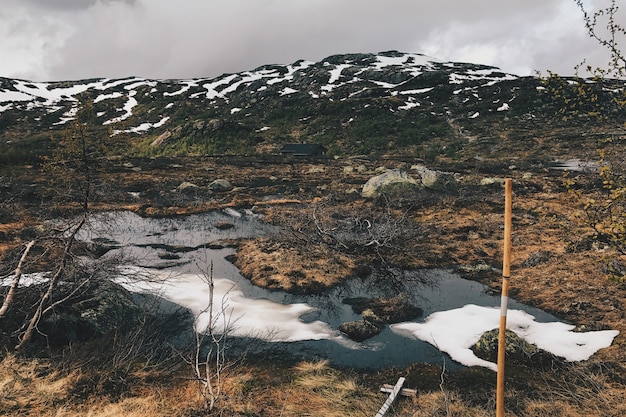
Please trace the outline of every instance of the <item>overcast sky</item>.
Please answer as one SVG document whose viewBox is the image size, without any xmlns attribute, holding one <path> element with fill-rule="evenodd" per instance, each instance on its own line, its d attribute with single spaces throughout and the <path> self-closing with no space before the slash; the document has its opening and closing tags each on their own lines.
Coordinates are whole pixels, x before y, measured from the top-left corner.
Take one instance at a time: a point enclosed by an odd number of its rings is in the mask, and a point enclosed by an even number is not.
<svg viewBox="0 0 626 417">
<path fill-rule="evenodd" d="M 162 79 L 175 78 L 213 77 L 226 73 L 253 69 L 264 64 L 289 64 L 299 59 L 317 61 L 334 54 L 395 50 L 425 54 L 444 60 L 470 62 L 497 66 L 508 72 L 520 75 L 549 70 L 565 75 L 573 74 L 575 65 L 585 58 L 596 65 L 607 66 L 600 47 L 587 36 L 581 14 L 572 0 L 237 0 L 0 0 L 0 76 L 41 81 L 68 80 L 102 77 L 115 78 L 133 76 Z M 585 0 L 589 7 L 605 5 L 608 0 Z"/>
</svg>

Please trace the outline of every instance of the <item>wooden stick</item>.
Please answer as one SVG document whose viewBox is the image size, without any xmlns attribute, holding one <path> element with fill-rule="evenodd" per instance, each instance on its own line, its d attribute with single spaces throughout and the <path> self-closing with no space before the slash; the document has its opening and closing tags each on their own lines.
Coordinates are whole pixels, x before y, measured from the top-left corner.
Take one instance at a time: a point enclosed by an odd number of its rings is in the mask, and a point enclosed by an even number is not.
<svg viewBox="0 0 626 417">
<path fill-rule="evenodd" d="M 417 389 L 403 388 L 400 391 L 399 395 L 407 397 L 415 397 L 417 394 Z M 390 384 L 383 384 L 380 389 L 381 392 L 390 393 L 394 390 L 394 386 Z"/>
<path fill-rule="evenodd" d="M 383 405 L 378 412 L 375 417 L 383 417 L 391 406 L 401 389 L 405 381 L 405 377 L 400 377 L 394 387 L 392 391 Z"/>
<path fill-rule="evenodd" d="M 498 345 L 497 376 L 496 405 L 496 417 L 504 417 L 504 371 L 505 353 L 506 331 L 506 322 L 508 298 L 508 290 L 510 274 L 511 231 L 512 227 L 512 180 L 509 178 L 505 180 L 505 212 L 504 235 L 504 248 L 503 259 L 502 286 L 500 322 Z"/>
</svg>

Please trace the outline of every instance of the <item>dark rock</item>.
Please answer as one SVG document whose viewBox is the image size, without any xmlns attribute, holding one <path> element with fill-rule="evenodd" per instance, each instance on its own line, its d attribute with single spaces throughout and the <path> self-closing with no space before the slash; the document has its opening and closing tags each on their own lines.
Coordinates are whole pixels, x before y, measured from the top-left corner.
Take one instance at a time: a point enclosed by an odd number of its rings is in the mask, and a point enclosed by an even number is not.
<svg viewBox="0 0 626 417">
<path fill-rule="evenodd" d="M 474 265 L 463 265 L 458 267 L 457 271 L 462 278 L 474 280 L 484 278 L 498 272 L 497 270 L 490 265 L 481 262 Z"/>
<path fill-rule="evenodd" d="M 20 232 L 20 238 L 25 240 L 29 240 L 37 238 L 40 234 L 38 229 L 35 227 L 29 227 L 22 229 Z"/>
<path fill-rule="evenodd" d="M 405 300 L 402 296 L 392 298 L 367 298 L 363 297 L 347 298 L 343 300 L 344 303 L 352 306 L 353 311 L 358 314 L 363 314 L 364 318 L 374 322 L 387 323 L 395 323 L 414 319 L 423 314 L 423 309 L 412 305 Z"/>
<path fill-rule="evenodd" d="M 353 272 L 356 276 L 363 279 L 370 275 L 372 272 L 372 268 L 368 265 L 361 264 L 354 267 Z"/>
<path fill-rule="evenodd" d="M 111 250 L 115 249 L 119 246 L 105 244 L 98 242 L 85 242 L 77 241 L 74 245 L 76 255 L 88 256 L 92 258 L 99 258 L 107 253 Z"/>
<path fill-rule="evenodd" d="M 383 330 L 384 326 L 375 324 L 367 320 L 361 320 L 359 321 L 354 321 L 343 323 L 339 326 L 339 330 L 352 340 L 357 342 L 361 342 L 379 334 Z"/>
<path fill-rule="evenodd" d="M 603 271 L 612 278 L 619 282 L 620 281 L 624 281 L 624 277 L 626 277 L 626 265 L 625 265 L 617 259 L 612 259 L 603 266 Z"/>
<path fill-rule="evenodd" d="M 183 182 L 176 188 L 176 189 L 181 192 L 188 192 L 196 190 L 198 187 L 197 185 L 187 181 Z"/>
<path fill-rule="evenodd" d="M 510 330 L 506 330 L 505 349 L 507 356 L 521 356 L 530 357 L 538 352 L 538 348 L 534 345 L 530 344 Z M 499 329 L 494 329 L 484 333 L 475 345 L 471 347 L 475 354 L 492 359 L 497 358 L 499 333 Z"/>
<path fill-rule="evenodd" d="M 536 346 L 527 342 L 511 330 L 506 330 L 505 337 L 505 357 L 512 362 L 526 365 L 551 364 L 563 362 L 559 358 L 548 352 L 541 350 Z M 484 333 L 475 345 L 470 348 L 480 358 L 494 362 L 497 362 L 498 350 L 499 329 L 494 329 Z"/>
<path fill-rule="evenodd" d="M 108 280 L 98 280 L 91 283 L 75 297 L 57 308 L 54 312 L 43 319 L 39 326 L 40 331 L 47 336 L 49 344 L 60 345 L 73 341 L 87 340 L 91 338 L 108 334 L 116 330 L 125 330 L 137 324 L 141 315 L 141 309 L 135 302 L 131 293 L 123 287 Z"/>
<path fill-rule="evenodd" d="M 159 259 L 170 260 L 176 260 L 181 258 L 181 256 L 177 254 L 173 253 L 165 252 L 167 253 L 159 253 L 158 255 Z"/>
<path fill-rule="evenodd" d="M 220 230 L 226 230 L 234 228 L 234 226 L 233 224 L 228 222 L 222 221 L 223 222 L 218 222 L 215 227 Z"/>
<path fill-rule="evenodd" d="M 213 181 L 208 185 L 208 189 L 215 192 L 224 192 L 232 190 L 233 188 L 232 184 L 227 180 L 223 179 L 218 179 Z"/>
</svg>

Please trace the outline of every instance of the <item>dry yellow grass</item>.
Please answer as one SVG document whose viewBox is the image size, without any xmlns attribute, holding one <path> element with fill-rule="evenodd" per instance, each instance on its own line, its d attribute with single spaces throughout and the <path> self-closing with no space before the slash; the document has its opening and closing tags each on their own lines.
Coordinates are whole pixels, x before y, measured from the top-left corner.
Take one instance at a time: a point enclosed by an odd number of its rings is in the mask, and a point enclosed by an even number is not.
<svg viewBox="0 0 626 417">
<path fill-rule="evenodd" d="M 285 399 L 279 415 L 284 416 L 359 416 L 371 414 L 371 410 L 375 409 L 378 402 L 377 395 L 361 387 L 353 380 L 342 375 L 337 371 L 329 367 L 327 361 L 302 362 L 293 369 L 296 375 L 295 381 L 284 389 Z"/>
<path fill-rule="evenodd" d="M 451 392 L 444 392 L 438 391 L 419 395 L 414 401 L 411 407 L 412 412 L 406 415 L 412 417 L 446 417 L 450 416 L 459 417 L 490 417 L 494 415 L 493 411 L 487 410 L 483 408 L 467 405 L 459 398 L 458 394 Z"/>
<path fill-rule="evenodd" d="M 280 289 L 289 292 L 298 292 L 313 288 L 327 288 L 343 281 L 351 275 L 356 264 L 354 260 L 347 256 L 336 252 L 329 252 L 326 247 L 310 245 L 305 247 L 291 247 L 272 240 L 268 238 L 260 238 L 243 242 L 239 245 L 235 263 L 243 275 L 250 278 L 255 285 L 271 289 Z"/>
<path fill-rule="evenodd" d="M 37 360 L 22 360 L 13 355 L 8 355 L 0 363 L 0 409 L 3 413 L 16 412 L 32 406 L 38 408 L 56 407 L 67 400 L 68 390 L 77 373 L 63 374 L 56 371 L 46 364 Z"/>
<path fill-rule="evenodd" d="M 169 379 L 157 383 L 147 378 L 138 381 L 122 396 L 108 396 L 106 392 L 97 392 L 85 398 L 74 395 L 78 383 L 87 376 L 81 371 L 56 371 L 45 361 L 7 355 L 0 363 L 0 415 L 8 417 L 27 416 L 58 417 L 189 417 L 202 415 L 294 417 L 298 416 L 343 417 L 374 415 L 386 398 L 373 381 L 359 381 L 355 375 L 331 367 L 327 361 L 303 362 L 290 368 L 274 365 L 245 365 L 231 372 L 223 380 L 223 395 L 212 413 L 205 409 L 196 383 L 182 374 L 171 375 Z M 609 377 L 584 366 L 570 368 L 567 374 L 557 377 L 548 373 L 537 378 L 536 387 L 525 391 L 508 390 L 505 403 L 508 417 L 532 416 L 537 417 L 620 417 L 626 415 L 625 389 L 611 382 Z M 444 381 L 443 388 L 422 389 L 414 398 L 399 397 L 389 413 L 388 417 L 484 417 L 493 415 L 494 398 L 474 394 L 474 387 L 451 387 Z"/>
<path fill-rule="evenodd" d="M 600 262 L 608 253 L 601 247 L 578 251 L 570 251 L 564 237 L 581 238 L 586 232 L 575 228 L 563 229 L 559 223 L 574 213 L 578 206 L 559 188 L 560 179 L 530 179 L 528 191 L 524 189 L 526 180 L 516 178 L 515 189 L 521 191 L 514 198 L 513 276 L 510 285 L 517 299 L 553 312 L 573 323 L 591 328 L 608 327 L 622 331 L 612 346 L 594 355 L 591 362 L 601 368 L 610 363 L 621 365 L 625 363 L 626 321 L 623 311 L 626 289 L 623 284 L 606 280 Z M 186 379 L 173 377 L 165 384 L 152 384 L 149 378 L 139 378 L 140 385 L 120 397 L 110 397 L 98 392 L 87 398 L 77 398 L 72 395 L 78 381 L 86 377 L 83 370 L 58 371 L 45 360 L 26 360 L 8 354 L 0 363 L 0 416 L 95 417 L 119 415 L 150 417 L 173 416 L 187 417 L 205 415 L 196 384 Z M 247 365 L 229 374 L 224 380 L 224 396 L 217 405 L 222 416 L 373 416 L 386 397 L 375 384 L 359 382 L 352 374 L 333 369 L 324 361 L 302 363 L 292 368 L 271 367 L 267 365 Z M 484 198 L 466 205 L 444 204 L 422 207 L 409 213 L 410 217 L 427 231 L 428 239 L 408 241 L 402 253 L 413 258 L 416 266 L 436 266 L 440 263 L 466 265 L 480 260 L 496 266 L 501 263 L 502 213 L 500 201 L 486 194 Z M 558 376 L 541 376 L 524 390 L 507 392 L 507 417 L 538 416 L 553 417 L 626 416 L 626 389 L 621 378 L 609 378 L 582 368 L 578 374 L 564 373 Z M 481 417 L 494 414 L 492 396 L 477 390 L 473 380 L 465 386 L 444 384 L 444 392 L 435 387 L 421 389 L 415 399 L 400 398 L 388 416 L 428 417 L 435 416 Z M 307 284 L 298 273 L 289 275 L 289 271 L 305 271 L 308 278 L 341 279 L 353 261 L 336 258 L 331 265 L 329 252 L 293 253 L 282 247 L 271 248 L 258 241 L 262 247 L 243 247 L 238 254 L 253 254 L 245 263 L 261 270 L 268 266 L 276 268 L 276 287 Z M 293 199 L 264 201 L 255 196 L 233 195 L 231 201 L 211 202 L 187 209 L 200 211 L 209 208 L 210 204 L 227 206 L 237 199 L 258 202 L 260 207 L 275 206 L 288 217 L 303 208 L 293 205 L 313 199 L 304 195 L 301 201 Z M 550 262 L 526 267 L 523 263 L 535 252 L 548 249 L 552 254 Z M 341 202 L 340 210 L 360 210 L 366 203 L 354 203 Z M 154 213 L 179 212 L 179 207 L 156 207 Z M 497 289 L 501 277 L 495 276 L 490 285 Z M 575 309 L 582 302 L 593 307 Z"/>
</svg>

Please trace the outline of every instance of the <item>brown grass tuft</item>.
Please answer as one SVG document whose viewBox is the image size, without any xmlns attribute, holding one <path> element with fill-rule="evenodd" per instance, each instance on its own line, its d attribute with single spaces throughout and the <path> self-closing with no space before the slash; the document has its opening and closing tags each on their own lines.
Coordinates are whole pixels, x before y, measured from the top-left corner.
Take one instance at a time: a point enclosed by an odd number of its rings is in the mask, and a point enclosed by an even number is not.
<svg viewBox="0 0 626 417">
<path fill-rule="evenodd" d="M 53 407 L 66 401 L 68 397 L 68 390 L 76 376 L 76 372 L 64 375 L 53 369 L 50 365 L 38 360 L 23 360 L 12 354 L 8 354 L 0 363 L 0 410 L 15 411 L 31 407 Z"/>
</svg>

